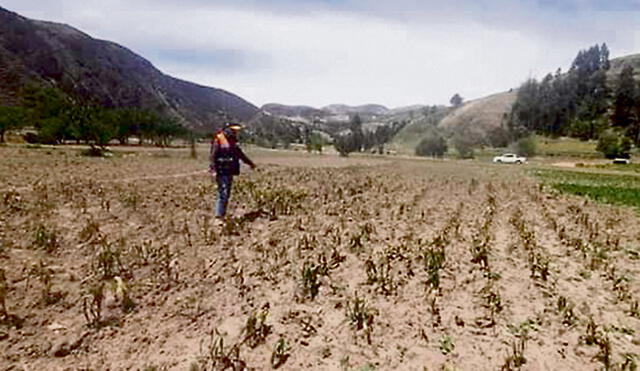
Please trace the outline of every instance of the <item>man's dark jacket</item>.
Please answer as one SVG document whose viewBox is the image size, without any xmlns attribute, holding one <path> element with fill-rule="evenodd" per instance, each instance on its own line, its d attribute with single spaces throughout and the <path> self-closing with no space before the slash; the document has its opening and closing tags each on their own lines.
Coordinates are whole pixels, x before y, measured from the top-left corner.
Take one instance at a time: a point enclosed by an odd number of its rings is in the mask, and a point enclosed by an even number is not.
<svg viewBox="0 0 640 371">
<path fill-rule="evenodd" d="M 254 165 L 252 161 L 246 156 L 237 144 L 237 140 L 236 137 L 231 129 L 226 129 L 218 132 L 213 138 L 210 154 L 210 167 L 215 170 L 216 174 L 221 175 L 240 175 L 240 160 L 253 167 Z"/>
</svg>

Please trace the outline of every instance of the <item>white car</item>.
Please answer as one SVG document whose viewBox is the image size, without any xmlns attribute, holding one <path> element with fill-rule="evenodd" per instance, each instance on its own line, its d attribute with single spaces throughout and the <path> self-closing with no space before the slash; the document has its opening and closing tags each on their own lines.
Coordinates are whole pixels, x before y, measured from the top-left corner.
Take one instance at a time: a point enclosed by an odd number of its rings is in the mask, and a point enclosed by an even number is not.
<svg viewBox="0 0 640 371">
<path fill-rule="evenodd" d="M 526 157 L 518 156 L 515 154 L 509 153 L 507 153 L 500 156 L 497 156 L 493 158 L 493 162 L 496 163 L 505 163 L 522 164 L 526 162 Z"/>
<path fill-rule="evenodd" d="M 626 158 L 616 158 L 612 160 L 613 164 L 629 164 L 631 163 L 630 159 Z"/>
</svg>

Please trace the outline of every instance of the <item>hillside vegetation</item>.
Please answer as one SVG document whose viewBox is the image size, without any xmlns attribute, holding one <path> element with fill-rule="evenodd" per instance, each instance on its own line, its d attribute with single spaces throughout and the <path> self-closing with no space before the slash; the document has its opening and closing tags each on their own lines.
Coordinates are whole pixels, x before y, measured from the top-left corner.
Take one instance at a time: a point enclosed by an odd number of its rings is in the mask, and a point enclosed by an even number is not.
<svg viewBox="0 0 640 371">
<path fill-rule="evenodd" d="M 607 158 L 622 157 L 629 157 L 633 146 L 640 147 L 640 87 L 634 67 L 638 62 L 638 56 L 634 55 L 624 59 L 616 60 L 614 64 L 609 59 L 609 51 L 605 43 L 580 51 L 574 60 L 568 72 L 563 73 L 559 70 L 554 74 L 549 73 L 540 81 L 529 79 L 520 88 L 507 124 L 512 136 L 521 137 L 534 133 L 553 137 L 569 136 L 586 140 L 598 140 L 598 148 Z"/>
<path fill-rule="evenodd" d="M 555 137 L 569 136 L 585 140 L 598 140 L 603 132 L 610 142 L 617 134 L 618 138 L 626 137 L 637 146 L 639 142 L 640 95 L 636 91 L 640 92 L 640 54 L 617 58 L 609 61 L 607 48 L 604 44 L 579 52 L 568 72 L 556 71 L 555 75 L 549 74 L 540 82 L 534 79 L 528 80 L 518 89 L 473 100 L 447 110 L 443 115 L 441 110 L 436 122 L 422 109 L 419 116 L 411 118 L 408 124 L 392 141 L 398 152 L 413 153 L 416 144 L 436 131 L 455 147 L 456 137 L 464 139 L 462 146 L 471 149 L 486 146 L 503 146 L 520 138 L 533 134 Z M 622 138 L 618 143 L 607 148 L 619 148 L 615 155 L 629 155 L 630 146 L 625 144 Z M 629 82 L 624 85 L 624 78 Z"/>
<path fill-rule="evenodd" d="M 516 98 L 516 92 L 504 92 L 467 102 L 444 117 L 439 124 L 442 129 L 450 131 L 455 131 L 464 127 L 472 127 L 484 135 L 496 127 L 499 127 L 505 120 Z"/>
<path fill-rule="evenodd" d="M 613 59 L 610 62 L 611 66 L 608 72 L 608 79 L 614 80 L 618 77 L 620 73 L 625 66 L 629 66 L 633 67 L 635 72 L 634 75 L 636 80 L 640 80 L 640 54 L 634 54 L 626 56 Z"/>
<path fill-rule="evenodd" d="M 391 148 L 399 153 L 406 154 L 414 154 L 416 146 L 430 131 L 437 127 L 442 120 L 451 112 L 451 108 L 442 106 L 432 106 L 420 110 L 413 114 L 409 120 L 407 125 L 395 135 L 391 143 Z"/>
<path fill-rule="evenodd" d="M 219 124 L 231 119 L 248 120 L 259 111 L 256 107 L 239 97 L 224 90 L 202 86 L 174 78 L 159 71 L 148 61 L 124 47 L 112 42 L 97 40 L 69 26 L 55 23 L 30 20 L 0 7 L 0 66 L 0 106 L 20 104 L 19 94 L 22 88 L 29 83 L 58 88 L 77 100 L 110 108 L 119 107 L 151 110 L 157 113 L 174 117 L 191 128 L 211 132 L 213 124 Z"/>
</svg>

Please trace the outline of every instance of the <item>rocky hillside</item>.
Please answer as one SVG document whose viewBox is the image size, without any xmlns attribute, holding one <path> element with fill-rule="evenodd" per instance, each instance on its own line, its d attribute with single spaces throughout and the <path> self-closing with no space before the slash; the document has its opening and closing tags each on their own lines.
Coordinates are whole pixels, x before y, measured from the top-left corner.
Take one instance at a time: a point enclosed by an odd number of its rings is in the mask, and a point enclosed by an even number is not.
<svg viewBox="0 0 640 371">
<path fill-rule="evenodd" d="M 244 121 L 249 120 L 259 111 L 257 107 L 237 96 L 224 90 L 202 86 L 165 75 L 144 58 L 115 43 L 96 39 L 70 26 L 55 23 L 31 20 L 0 7 L 0 105 L 16 104 L 18 90 L 27 83 L 51 84 L 84 100 L 110 107 L 136 107 L 154 110 L 183 119 L 186 125 L 196 129 L 205 130 L 212 125 L 230 119 Z"/>
</svg>

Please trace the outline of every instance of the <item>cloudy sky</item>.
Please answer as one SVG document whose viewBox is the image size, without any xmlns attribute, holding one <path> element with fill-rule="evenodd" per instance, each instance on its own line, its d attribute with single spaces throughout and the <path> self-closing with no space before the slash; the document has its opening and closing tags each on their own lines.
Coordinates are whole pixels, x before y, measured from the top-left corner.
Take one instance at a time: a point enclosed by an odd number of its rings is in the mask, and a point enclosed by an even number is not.
<svg viewBox="0 0 640 371">
<path fill-rule="evenodd" d="M 458 93 L 468 100 L 516 87 L 528 77 L 540 77 L 559 68 L 568 69 L 578 50 L 606 41 L 613 57 L 640 53 L 640 0 L 461 0 L 457 1 L 407 0 L 44 0 L 0 0 L 1 6 L 31 18 L 67 23 L 95 37 L 117 42 L 144 56 L 165 73 L 194 82 L 229 90 L 259 106 L 271 102 L 320 106 L 335 103 L 357 104 L 378 103 L 393 107 L 415 104 L 447 104 L 453 94 Z"/>
</svg>

